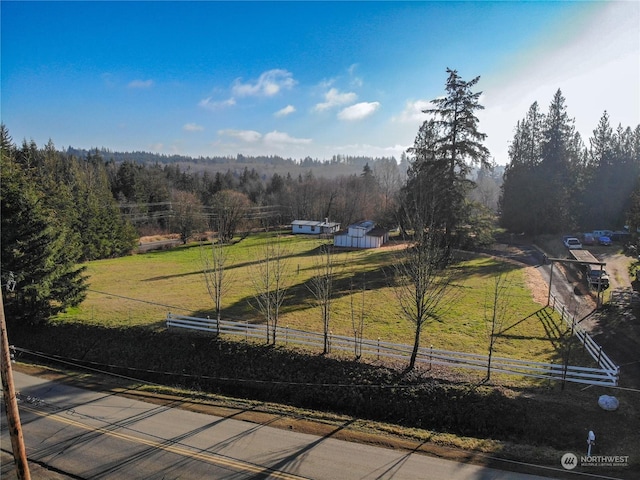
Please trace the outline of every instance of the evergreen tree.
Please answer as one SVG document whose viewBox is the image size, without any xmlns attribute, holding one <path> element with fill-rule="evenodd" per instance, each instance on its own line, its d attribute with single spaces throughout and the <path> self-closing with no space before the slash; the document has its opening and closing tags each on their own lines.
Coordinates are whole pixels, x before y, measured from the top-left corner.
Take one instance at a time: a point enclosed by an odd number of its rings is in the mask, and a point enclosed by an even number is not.
<svg viewBox="0 0 640 480">
<path fill-rule="evenodd" d="M 585 150 L 580 136 L 575 130 L 574 121 L 568 117 L 564 97 L 559 89 L 551 102 L 548 114 L 544 116 L 539 113 L 536 102 L 531 107 L 525 119 L 517 124 L 514 138 L 509 149 L 510 164 L 506 166 L 500 203 L 501 211 L 501 224 L 512 231 L 529 233 L 535 235 L 542 233 L 558 233 L 572 230 L 578 227 L 579 213 L 582 207 L 581 200 L 581 193 L 585 188 Z"/>
<path fill-rule="evenodd" d="M 137 235 L 131 224 L 123 219 L 119 207 L 112 194 L 108 182 L 108 177 L 105 165 L 99 152 L 95 151 L 88 156 L 85 161 L 73 161 L 74 193 L 80 220 L 75 229 L 81 233 L 83 246 L 83 260 L 89 260 L 119 256 L 129 253 L 137 241 Z"/>
<path fill-rule="evenodd" d="M 437 133 L 434 147 L 433 158 L 439 171 L 438 180 L 442 182 L 443 208 L 443 218 L 437 224 L 442 223 L 445 231 L 445 241 L 451 245 L 455 229 L 465 222 L 468 211 L 465 205 L 466 194 L 473 185 L 468 179 L 471 164 L 479 164 L 490 168 L 488 149 L 482 143 L 487 135 L 478 131 L 479 120 L 475 115 L 476 111 L 485 108 L 478 102 L 482 92 L 472 92 L 481 77 L 476 77 L 470 81 L 463 81 L 456 70 L 446 69 L 449 76 L 446 83 L 446 96 L 432 100 L 435 107 L 423 111 L 434 116 L 433 120 Z"/>
<path fill-rule="evenodd" d="M 614 172 L 616 161 L 614 152 L 613 131 L 609 123 L 609 116 L 605 110 L 590 140 L 590 148 L 588 153 L 584 192 L 583 190 L 581 225 L 590 230 L 607 226 L 614 212 L 620 206 L 613 199 L 612 183 L 616 176 Z"/>
<path fill-rule="evenodd" d="M 407 150 L 413 157 L 407 172 L 407 182 L 401 193 L 401 210 L 399 215 L 400 225 L 404 232 L 418 228 L 423 225 L 432 225 L 436 228 L 441 228 L 447 215 L 447 186 L 446 177 L 448 170 L 447 161 L 438 155 L 437 145 L 440 134 L 439 128 L 435 121 L 431 119 L 423 123 L 418 132 L 413 146 Z"/>
<path fill-rule="evenodd" d="M 630 196 L 629 207 L 626 212 L 626 224 L 628 227 L 634 241 L 637 241 L 638 235 L 638 230 L 640 227 L 640 178 L 637 178 L 635 187 Z"/>
<path fill-rule="evenodd" d="M 1 259 L 3 287 L 12 290 L 5 295 L 5 307 L 8 317 L 35 323 L 45 320 L 69 307 L 78 305 L 84 298 L 87 286 L 83 267 L 76 266 L 81 253 L 73 233 L 55 211 L 47 205 L 44 194 L 30 178 L 22 165 L 16 161 L 17 152 L 12 146 L 4 125 L 1 131 L 2 139 L 1 163 L 2 181 L 0 185 L 1 215 Z"/>
<path fill-rule="evenodd" d="M 509 156 L 510 162 L 505 169 L 500 200 L 501 225 L 514 232 L 522 232 L 535 235 L 539 233 L 543 223 L 540 198 L 544 180 L 539 168 L 542 156 L 541 152 L 542 144 L 542 132 L 545 116 L 539 111 L 538 103 L 534 102 L 529 109 L 525 118 L 517 123 L 513 140 L 509 146 Z"/>
<path fill-rule="evenodd" d="M 541 204 L 541 217 L 544 231 L 550 233 L 558 233 L 572 230 L 577 227 L 575 215 L 577 208 L 577 179 L 580 175 L 581 143 L 579 135 L 575 132 L 574 121 L 568 116 L 564 98 L 560 89 L 554 95 L 545 120 L 541 150 L 540 170 L 544 178 L 539 192 Z"/>
</svg>

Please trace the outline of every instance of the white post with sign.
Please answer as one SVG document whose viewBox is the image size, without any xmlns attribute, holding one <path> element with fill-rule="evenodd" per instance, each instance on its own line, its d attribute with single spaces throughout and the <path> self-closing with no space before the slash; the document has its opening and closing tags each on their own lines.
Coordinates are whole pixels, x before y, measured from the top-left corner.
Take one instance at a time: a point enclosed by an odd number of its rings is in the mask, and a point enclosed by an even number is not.
<svg viewBox="0 0 640 480">
<path fill-rule="evenodd" d="M 587 440 L 588 446 L 587 456 L 591 456 L 591 448 L 594 443 L 595 445 L 595 435 L 593 431 L 589 431 Z"/>
</svg>

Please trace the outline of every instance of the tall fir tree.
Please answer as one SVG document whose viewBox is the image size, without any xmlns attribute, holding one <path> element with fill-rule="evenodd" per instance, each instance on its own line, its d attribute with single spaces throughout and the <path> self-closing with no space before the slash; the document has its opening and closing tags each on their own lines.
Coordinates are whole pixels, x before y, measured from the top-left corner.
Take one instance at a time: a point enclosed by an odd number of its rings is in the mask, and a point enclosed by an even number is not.
<svg viewBox="0 0 640 480">
<path fill-rule="evenodd" d="M 517 123 L 513 140 L 508 147 L 509 161 L 505 169 L 500 200 L 500 221 L 502 226 L 514 232 L 522 232 L 535 235 L 540 232 L 543 223 L 540 200 L 540 193 L 544 179 L 540 172 L 542 140 L 542 132 L 545 116 L 540 112 L 538 103 L 534 102 L 530 107 L 524 119 Z"/>
<path fill-rule="evenodd" d="M 13 146 L 3 125 L 0 157 L 2 174 L 0 186 L 1 214 L 1 231 L 0 254 L 2 270 L 2 287 L 7 289 L 5 297 L 5 309 L 9 318 L 35 323 L 41 322 L 69 307 L 77 305 L 84 299 L 87 286 L 83 267 L 78 266 L 81 252 L 75 235 L 56 211 L 47 204 L 44 194 L 32 180 L 22 164 L 16 161 L 17 151 Z M 36 157 L 30 156 L 29 168 L 36 168 Z"/>
<path fill-rule="evenodd" d="M 407 183 L 407 192 L 415 202 L 420 195 L 427 201 L 437 203 L 425 209 L 421 207 L 424 212 L 428 211 L 438 217 L 429 223 L 443 228 L 445 232 L 445 241 L 449 247 L 453 245 L 455 236 L 460 234 L 456 230 L 469 220 L 469 210 L 466 198 L 474 183 L 468 179 L 471 166 L 478 164 L 490 169 L 489 150 L 483 145 L 486 135 L 478 130 L 479 121 L 474 112 L 484 108 L 479 102 L 481 92 L 472 91 L 481 77 L 476 77 L 470 81 L 464 81 L 455 70 L 447 69 L 446 96 L 432 100 L 433 108 L 423 111 L 433 117 L 424 123 L 410 152 L 415 155 L 414 164 Z M 430 193 L 425 196 L 418 192 L 410 192 L 412 183 L 419 188 L 425 188 L 424 180 L 432 184 L 429 188 Z"/>
<path fill-rule="evenodd" d="M 425 110 L 425 113 L 434 115 L 434 121 L 439 130 L 440 135 L 436 141 L 436 158 L 445 160 L 447 169 L 443 172 L 445 187 L 445 204 L 449 207 L 444 219 L 445 237 L 448 244 L 452 243 L 455 228 L 465 222 L 465 215 L 468 211 L 464 206 L 466 195 L 474 184 L 467 179 L 471 165 L 480 165 L 490 168 L 489 151 L 483 144 L 486 135 L 478 130 L 479 121 L 474 112 L 485 108 L 478 102 L 482 92 L 476 92 L 472 90 L 480 80 L 478 76 L 469 81 L 464 81 L 455 70 L 447 69 L 446 96 L 432 100 L 434 108 Z"/>
<path fill-rule="evenodd" d="M 543 131 L 540 168 L 543 179 L 540 184 L 541 216 L 543 224 L 543 230 L 550 233 L 557 233 L 574 230 L 578 226 L 575 214 L 577 210 L 577 180 L 580 175 L 581 150 L 582 146 L 579 134 L 575 131 L 574 120 L 568 116 L 565 99 L 559 88 L 553 98 L 546 116 Z"/>
</svg>

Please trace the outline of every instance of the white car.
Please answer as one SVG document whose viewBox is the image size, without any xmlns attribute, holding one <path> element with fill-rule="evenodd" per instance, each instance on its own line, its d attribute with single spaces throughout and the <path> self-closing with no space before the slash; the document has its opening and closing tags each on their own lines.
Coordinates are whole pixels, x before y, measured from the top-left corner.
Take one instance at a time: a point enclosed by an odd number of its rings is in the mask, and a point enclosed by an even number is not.
<svg viewBox="0 0 640 480">
<path fill-rule="evenodd" d="M 582 249 L 582 245 L 579 239 L 575 237 L 568 236 L 563 238 L 563 242 L 566 248 L 571 249 Z"/>
</svg>

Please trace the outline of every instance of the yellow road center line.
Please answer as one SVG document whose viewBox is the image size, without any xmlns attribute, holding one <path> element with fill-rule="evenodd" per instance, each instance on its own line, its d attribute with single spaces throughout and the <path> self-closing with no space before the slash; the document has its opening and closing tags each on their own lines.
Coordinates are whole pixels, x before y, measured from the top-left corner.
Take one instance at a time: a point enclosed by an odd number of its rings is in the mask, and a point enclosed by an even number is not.
<svg viewBox="0 0 640 480">
<path fill-rule="evenodd" d="M 160 442 L 153 441 L 123 433 L 110 430 L 104 427 L 94 427 L 62 416 L 54 413 L 52 414 L 41 412 L 29 406 L 21 405 L 20 408 L 31 412 L 39 416 L 50 419 L 86 430 L 98 432 L 113 437 L 159 449 L 172 453 L 200 460 L 217 465 L 234 468 L 238 470 L 256 473 L 269 474 L 270 477 L 286 480 L 303 480 L 306 478 L 297 475 L 275 470 L 268 467 L 262 467 L 245 462 L 224 457 L 208 452 L 199 452 L 180 447 L 173 445 L 166 445 Z"/>
</svg>

